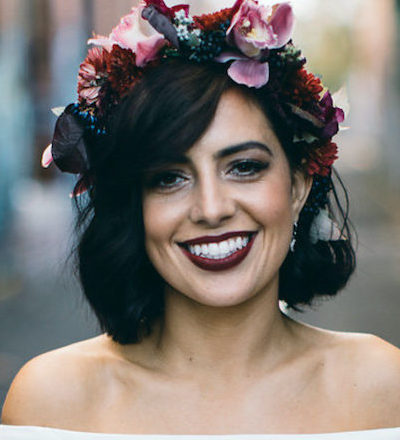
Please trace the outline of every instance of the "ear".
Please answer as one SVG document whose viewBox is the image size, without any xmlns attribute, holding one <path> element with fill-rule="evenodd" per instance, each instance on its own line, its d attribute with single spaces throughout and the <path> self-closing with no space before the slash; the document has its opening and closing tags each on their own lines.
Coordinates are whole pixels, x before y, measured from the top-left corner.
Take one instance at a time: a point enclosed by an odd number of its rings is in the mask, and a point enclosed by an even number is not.
<svg viewBox="0 0 400 440">
<path fill-rule="evenodd" d="M 311 190 L 312 185 L 313 181 L 313 177 L 307 174 L 300 170 L 294 172 L 292 180 L 292 203 L 293 221 L 297 221 L 300 213 L 304 205 Z"/>
</svg>

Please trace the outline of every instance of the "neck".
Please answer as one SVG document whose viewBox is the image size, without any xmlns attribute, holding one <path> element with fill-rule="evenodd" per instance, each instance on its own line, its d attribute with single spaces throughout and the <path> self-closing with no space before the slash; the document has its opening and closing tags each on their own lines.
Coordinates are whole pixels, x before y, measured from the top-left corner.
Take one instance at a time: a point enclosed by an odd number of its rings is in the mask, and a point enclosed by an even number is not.
<svg viewBox="0 0 400 440">
<path fill-rule="evenodd" d="M 278 300 L 278 281 L 268 289 L 259 293 L 244 303 L 228 307 L 212 307 L 201 304 L 167 287 L 165 295 L 165 311 L 163 320 L 156 329 L 156 350 L 162 363 L 168 371 L 174 371 L 178 374 L 188 372 L 192 375 L 198 374 L 225 377 L 229 372 L 229 377 L 246 377 L 251 372 L 272 368 L 287 354 L 292 337 L 289 318 L 280 311 Z"/>
</svg>

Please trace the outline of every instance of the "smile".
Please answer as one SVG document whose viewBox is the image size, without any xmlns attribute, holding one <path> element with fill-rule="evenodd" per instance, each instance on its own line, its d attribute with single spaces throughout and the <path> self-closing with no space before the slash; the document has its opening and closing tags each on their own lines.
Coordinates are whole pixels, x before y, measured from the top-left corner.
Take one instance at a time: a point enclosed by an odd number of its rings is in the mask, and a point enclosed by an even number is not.
<svg viewBox="0 0 400 440">
<path fill-rule="evenodd" d="M 233 267 L 242 262 L 249 252 L 253 244 L 256 233 L 252 232 L 232 232 L 218 236 L 204 237 L 180 243 L 181 248 L 184 254 L 197 266 L 203 269 L 212 271 L 225 270 Z"/>
</svg>

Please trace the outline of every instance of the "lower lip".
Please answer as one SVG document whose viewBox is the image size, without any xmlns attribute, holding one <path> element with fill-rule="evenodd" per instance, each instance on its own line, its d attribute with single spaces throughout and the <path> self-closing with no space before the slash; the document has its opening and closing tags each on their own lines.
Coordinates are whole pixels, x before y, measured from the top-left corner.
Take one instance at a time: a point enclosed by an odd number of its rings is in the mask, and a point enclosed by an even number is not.
<svg viewBox="0 0 400 440">
<path fill-rule="evenodd" d="M 248 254 L 253 244 L 256 234 L 252 234 L 247 245 L 243 248 L 237 251 L 225 258 L 221 259 L 211 259 L 195 255 L 189 252 L 186 248 L 182 247 L 181 248 L 183 252 L 189 259 L 193 263 L 200 268 L 205 270 L 214 271 L 220 271 L 229 269 L 241 263 L 245 258 Z"/>
</svg>

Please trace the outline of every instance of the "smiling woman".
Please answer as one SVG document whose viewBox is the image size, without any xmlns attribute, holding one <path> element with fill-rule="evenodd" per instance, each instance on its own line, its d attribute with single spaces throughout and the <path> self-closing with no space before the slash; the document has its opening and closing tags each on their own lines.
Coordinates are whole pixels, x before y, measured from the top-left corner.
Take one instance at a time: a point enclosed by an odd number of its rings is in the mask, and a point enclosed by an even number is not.
<svg viewBox="0 0 400 440">
<path fill-rule="evenodd" d="M 238 0 L 233 7 L 210 15 L 191 17 L 185 4 L 170 8 L 161 1 L 147 1 L 122 20 L 109 36 L 92 40 L 103 47 L 91 50 L 80 71 L 78 103 L 69 105 L 58 119 L 52 146 L 44 151 L 43 164 L 54 161 L 61 170 L 80 174 L 73 192 L 77 210 L 77 267 L 84 293 L 96 313 L 103 335 L 46 353 L 25 364 L 13 382 L 3 410 L 4 424 L 1 430 L 12 439 L 58 435 L 62 438 L 116 438 L 117 433 L 131 434 L 132 440 L 151 433 L 213 438 L 213 434 L 263 434 L 257 439 L 300 438 L 301 432 L 314 439 L 359 438 L 399 438 L 400 350 L 375 336 L 323 330 L 291 319 L 279 308 L 279 300 L 294 308 L 309 304 L 318 296 L 335 295 L 347 282 L 354 270 L 355 259 L 346 210 L 341 207 L 334 185 L 332 165 L 336 157 L 336 145 L 331 141 L 344 117 L 318 79 L 304 69 L 305 60 L 290 41 L 293 18 L 288 3 L 265 7 L 252 0 Z M 158 33 L 146 37 L 136 26 L 143 16 Z"/>
</svg>

